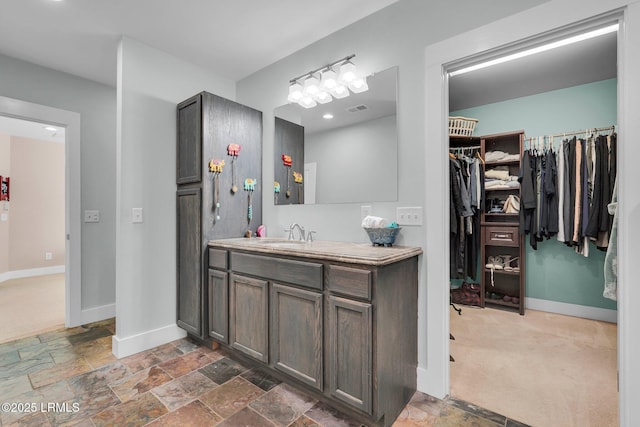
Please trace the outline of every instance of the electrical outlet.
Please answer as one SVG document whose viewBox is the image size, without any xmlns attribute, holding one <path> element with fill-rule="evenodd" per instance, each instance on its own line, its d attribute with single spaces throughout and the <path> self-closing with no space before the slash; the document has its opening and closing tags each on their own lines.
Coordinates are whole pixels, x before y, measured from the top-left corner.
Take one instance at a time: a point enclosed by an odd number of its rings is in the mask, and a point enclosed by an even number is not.
<svg viewBox="0 0 640 427">
<path fill-rule="evenodd" d="M 422 207 L 398 207 L 396 210 L 396 222 L 400 225 L 406 225 L 421 226 L 423 223 L 423 211 Z"/>
<path fill-rule="evenodd" d="M 84 213 L 84 222 L 87 223 L 96 223 L 100 221 L 99 211 L 97 210 L 85 210 Z"/>
<path fill-rule="evenodd" d="M 132 208 L 132 223 L 143 223 L 143 208 Z"/>
<path fill-rule="evenodd" d="M 51 252 L 46 252 L 45 255 L 45 260 L 52 260 L 53 256 Z"/>
<path fill-rule="evenodd" d="M 368 205 L 364 206 L 361 206 L 361 219 L 363 219 L 368 216 L 372 215 L 372 206 Z"/>
</svg>

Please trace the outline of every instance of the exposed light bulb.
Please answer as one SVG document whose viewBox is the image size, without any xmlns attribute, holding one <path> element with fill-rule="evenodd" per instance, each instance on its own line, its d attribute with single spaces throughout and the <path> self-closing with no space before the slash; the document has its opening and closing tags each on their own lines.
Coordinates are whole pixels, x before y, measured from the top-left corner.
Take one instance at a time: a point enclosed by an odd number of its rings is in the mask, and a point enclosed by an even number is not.
<svg viewBox="0 0 640 427">
<path fill-rule="evenodd" d="M 321 87 L 326 90 L 329 91 L 334 88 L 338 85 L 338 77 L 336 72 L 331 68 L 329 68 L 321 73 Z"/>
<path fill-rule="evenodd" d="M 349 96 L 349 91 L 347 87 L 343 85 L 339 85 L 330 91 L 332 92 L 330 92 L 332 96 L 338 99 L 343 98 Z"/>
<path fill-rule="evenodd" d="M 316 106 L 317 104 L 315 100 L 311 97 L 308 96 L 304 97 L 299 101 L 299 105 L 305 108 L 311 108 Z"/>
<path fill-rule="evenodd" d="M 289 85 L 289 91 L 288 100 L 293 103 L 298 102 L 303 98 L 303 89 L 302 85 L 298 82 L 297 81 Z"/>
<path fill-rule="evenodd" d="M 320 90 L 320 82 L 317 77 L 314 76 L 314 75 L 310 75 L 304 82 L 304 95 L 309 96 L 315 96 Z"/>
<path fill-rule="evenodd" d="M 357 78 L 355 65 L 351 62 L 347 61 L 340 66 L 340 71 L 339 80 L 344 83 L 348 84 Z"/>
<path fill-rule="evenodd" d="M 366 77 L 361 77 L 354 80 L 349 84 L 349 88 L 352 92 L 356 93 L 360 93 L 368 90 L 368 85 L 366 79 Z"/>
<path fill-rule="evenodd" d="M 318 103 L 324 104 L 332 101 L 332 96 L 327 92 L 323 90 L 322 90 L 316 94 L 314 98 Z"/>
</svg>

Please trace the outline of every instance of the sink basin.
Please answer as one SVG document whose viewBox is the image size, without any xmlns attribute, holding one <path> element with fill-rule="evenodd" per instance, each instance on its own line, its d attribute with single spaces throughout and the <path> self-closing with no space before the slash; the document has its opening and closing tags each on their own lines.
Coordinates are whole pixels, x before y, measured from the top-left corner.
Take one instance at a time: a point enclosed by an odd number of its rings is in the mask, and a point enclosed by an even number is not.
<svg viewBox="0 0 640 427">
<path fill-rule="evenodd" d="M 258 244 L 277 247 L 297 246 L 306 244 L 308 242 L 297 240 L 275 239 L 263 238 L 258 240 Z"/>
</svg>

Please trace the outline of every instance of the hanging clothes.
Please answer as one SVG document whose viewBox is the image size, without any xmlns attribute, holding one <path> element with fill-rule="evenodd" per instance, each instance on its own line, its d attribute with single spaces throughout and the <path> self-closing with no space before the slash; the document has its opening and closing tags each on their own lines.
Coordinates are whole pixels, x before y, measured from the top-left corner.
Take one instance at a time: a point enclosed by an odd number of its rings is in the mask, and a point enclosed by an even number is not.
<svg viewBox="0 0 640 427">
<path fill-rule="evenodd" d="M 450 200 L 450 278 L 456 278 L 477 280 L 477 268 L 480 249 L 480 213 L 484 207 L 484 174 L 480 159 L 460 155 L 450 159 L 450 187 L 451 191 Z"/>
<path fill-rule="evenodd" d="M 545 144 L 543 138 L 531 139 L 533 146 L 524 152 L 520 174 L 521 192 L 520 233 L 530 234 L 530 245 L 536 250 L 539 242 L 556 235 L 558 240 L 573 248 L 576 252 L 586 257 L 589 253 L 589 242 L 593 242 L 598 249 L 606 250 L 609 244 L 612 220 L 607 208 L 612 196 L 612 183 L 615 182 L 617 137 L 615 133 L 610 135 L 592 135 L 585 138 L 576 138 L 564 139 L 556 151 L 551 138 L 549 145 Z"/>
</svg>

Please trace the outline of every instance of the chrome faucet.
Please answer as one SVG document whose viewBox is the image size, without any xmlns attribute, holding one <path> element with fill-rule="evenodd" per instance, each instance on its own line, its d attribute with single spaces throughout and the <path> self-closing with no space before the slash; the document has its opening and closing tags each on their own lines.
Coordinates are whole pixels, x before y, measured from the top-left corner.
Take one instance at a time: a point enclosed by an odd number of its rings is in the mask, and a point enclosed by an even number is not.
<svg viewBox="0 0 640 427">
<path fill-rule="evenodd" d="M 299 231 L 299 240 L 301 241 L 305 241 L 305 232 L 304 228 L 297 223 L 292 223 L 290 226 L 289 231 L 289 235 L 288 239 L 290 240 L 294 240 L 294 230 L 297 228 Z"/>
</svg>

